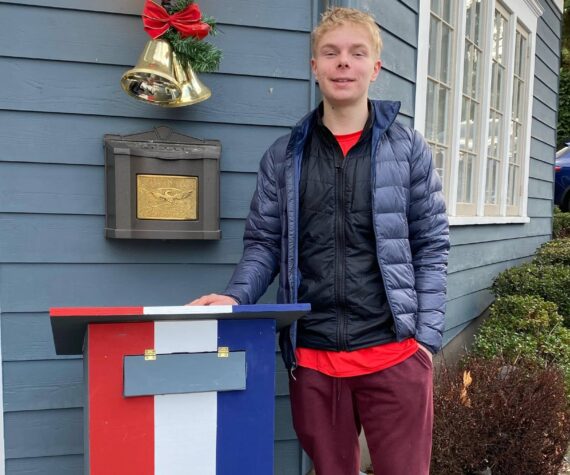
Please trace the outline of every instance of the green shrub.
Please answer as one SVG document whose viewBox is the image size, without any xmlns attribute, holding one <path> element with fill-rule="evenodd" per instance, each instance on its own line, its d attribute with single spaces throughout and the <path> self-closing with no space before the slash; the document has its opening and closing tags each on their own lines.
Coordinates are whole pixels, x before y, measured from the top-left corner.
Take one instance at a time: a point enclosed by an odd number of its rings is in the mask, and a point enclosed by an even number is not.
<svg viewBox="0 0 570 475">
<path fill-rule="evenodd" d="M 560 366 L 564 372 L 570 389 L 570 330 L 563 325 L 563 318 L 558 314 L 556 304 L 546 301 L 539 297 L 517 295 L 498 298 L 491 308 L 491 314 L 482 325 L 479 332 L 476 336 L 472 351 L 474 355 L 486 358 L 500 357 L 513 365 L 521 358 L 543 365 L 556 364 Z"/>
<path fill-rule="evenodd" d="M 570 237 L 570 212 L 562 213 L 558 208 L 554 208 L 553 223 L 553 238 L 561 238 Z"/>
<path fill-rule="evenodd" d="M 570 266 L 552 265 L 539 265 L 532 263 L 528 263 L 515 267 L 511 268 L 499 274 L 492 286 L 493 292 L 497 297 L 501 297 L 511 295 L 532 295 L 537 296 L 554 303 L 558 305 L 558 311 L 564 317 L 565 325 L 570 326 Z"/>
<path fill-rule="evenodd" d="M 534 260 L 534 263 L 542 265 L 561 265 L 570 266 L 570 237 L 566 238 L 556 239 L 543 244 L 538 251 Z"/>
<path fill-rule="evenodd" d="M 560 370 L 552 366 L 543 367 L 531 361 L 519 360 L 515 366 L 499 359 L 491 360 L 472 358 L 460 366 L 449 368 L 444 366 L 436 375 L 434 390 L 434 425 L 431 475 L 452 475 L 483 473 L 498 475 L 528 474 L 555 475 L 559 473 L 570 437 L 570 419 L 569 404 L 564 391 L 564 379 Z"/>
</svg>

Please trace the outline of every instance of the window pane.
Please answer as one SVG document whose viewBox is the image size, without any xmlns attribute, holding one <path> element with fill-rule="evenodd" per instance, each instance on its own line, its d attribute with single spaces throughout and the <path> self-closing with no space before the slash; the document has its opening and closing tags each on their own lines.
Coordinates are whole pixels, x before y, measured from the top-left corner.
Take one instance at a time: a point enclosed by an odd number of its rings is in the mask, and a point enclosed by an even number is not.
<svg viewBox="0 0 570 475">
<path fill-rule="evenodd" d="M 448 132 L 451 128 L 451 106 L 450 102 L 453 94 L 453 75 L 455 68 L 453 55 L 455 38 L 455 20 L 452 16 L 452 10 L 453 0 L 431 0 L 429 43 L 428 73 L 426 105 L 425 130 L 426 139 L 431 147 L 437 169 L 441 176 L 445 192 L 447 181 L 445 174 L 449 169 L 451 138 Z"/>
<path fill-rule="evenodd" d="M 431 11 L 435 13 L 439 16 L 441 16 L 441 0 L 431 0 Z"/>
<path fill-rule="evenodd" d="M 476 170 L 481 167 L 478 163 L 481 159 L 479 146 L 481 139 L 481 99 L 483 95 L 482 72 L 482 60 L 484 55 L 482 38 L 484 34 L 484 24 L 483 5 L 487 3 L 480 0 L 466 0 L 465 5 L 466 12 L 465 49 L 463 80 L 463 93 L 461 113 L 460 152 L 458 167 L 459 174 L 457 195 L 458 203 L 475 203 L 476 195 L 474 188 Z"/>
<path fill-rule="evenodd" d="M 447 144 L 447 130 L 449 125 L 448 122 L 448 91 L 444 86 L 440 86 L 439 91 L 437 129 L 437 141 L 440 143 Z"/>
<path fill-rule="evenodd" d="M 427 88 L 426 116 L 426 125 L 425 132 L 426 140 L 431 141 L 435 141 L 436 135 L 435 131 L 436 125 L 433 117 L 435 108 L 434 106 L 435 102 L 435 87 L 434 82 L 428 79 Z"/>
<path fill-rule="evenodd" d="M 528 67 L 527 63 L 528 51 L 528 41 L 525 33 L 521 25 L 517 25 L 515 44 L 515 68 L 513 82 L 512 113 L 510 127 L 509 164 L 507 203 L 510 206 L 518 207 L 520 204 L 520 191 L 522 176 L 522 168 L 525 138 L 523 135 L 526 110 L 526 104 L 531 99 L 527 97 L 528 93 Z"/>
<path fill-rule="evenodd" d="M 442 12 L 441 14 L 443 18 L 446 22 L 451 24 L 452 22 L 452 16 L 453 12 L 452 8 L 455 1 L 456 0 L 443 0 L 442 7 Z"/>
<path fill-rule="evenodd" d="M 497 204 L 498 200 L 497 192 L 498 188 L 499 162 L 493 159 L 488 159 L 487 168 L 486 183 L 485 204 Z"/>
<path fill-rule="evenodd" d="M 440 70 L 439 78 L 443 83 L 449 84 L 450 69 L 451 63 L 451 53 L 452 47 L 451 40 L 452 42 L 453 33 L 451 29 L 446 25 L 442 25 L 441 51 Z"/>
<path fill-rule="evenodd" d="M 504 95 L 506 78 L 505 74 L 508 42 L 504 34 L 507 30 L 508 20 L 497 7 L 494 17 L 494 24 L 492 53 L 492 76 L 489 118 L 489 132 L 487 152 L 485 195 L 485 204 L 497 204 L 501 201 L 500 192 L 500 185 L 504 160 L 503 147 L 503 133 L 508 119 L 505 115 L 505 99 Z"/>
<path fill-rule="evenodd" d="M 428 64 L 428 75 L 434 78 L 437 78 L 436 66 L 438 57 L 438 41 L 437 41 L 439 21 L 435 17 L 431 16 L 430 25 L 430 50 Z"/>
</svg>

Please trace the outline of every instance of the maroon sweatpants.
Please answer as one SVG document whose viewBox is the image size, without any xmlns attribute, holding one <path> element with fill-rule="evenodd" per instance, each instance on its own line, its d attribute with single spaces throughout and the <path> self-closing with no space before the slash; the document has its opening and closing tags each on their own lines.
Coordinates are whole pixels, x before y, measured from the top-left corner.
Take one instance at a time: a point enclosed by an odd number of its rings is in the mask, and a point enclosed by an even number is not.
<svg viewBox="0 0 570 475">
<path fill-rule="evenodd" d="M 290 378 L 290 393 L 294 428 L 303 448 L 312 459 L 317 475 L 358 475 L 360 459 L 358 438 L 362 425 L 368 443 L 375 475 L 428 475 L 431 453 L 433 415 L 432 365 L 428 355 L 420 348 L 416 353 L 400 364 L 368 375 L 354 377 L 334 378 L 308 368 L 298 367 L 294 372 L 294 379 Z"/>
</svg>

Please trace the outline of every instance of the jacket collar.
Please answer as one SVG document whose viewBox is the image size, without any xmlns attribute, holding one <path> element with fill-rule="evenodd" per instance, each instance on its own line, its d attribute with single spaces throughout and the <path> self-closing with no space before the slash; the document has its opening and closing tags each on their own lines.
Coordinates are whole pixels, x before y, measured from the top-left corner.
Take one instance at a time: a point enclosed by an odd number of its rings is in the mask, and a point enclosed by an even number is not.
<svg viewBox="0 0 570 475">
<path fill-rule="evenodd" d="M 396 118 L 401 105 L 400 101 L 368 100 L 374 112 L 371 115 L 373 119 L 372 129 L 373 137 L 379 138 L 392 124 Z M 307 138 L 315 126 L 319 123 L 320 119 L 319 108 L 316 108 L 303 117 L 295 126 L 291 133 L 290 147 L 300 147 L 296 150 L 302 150 L 302 144 L 306 143 Z"/>
</svg>

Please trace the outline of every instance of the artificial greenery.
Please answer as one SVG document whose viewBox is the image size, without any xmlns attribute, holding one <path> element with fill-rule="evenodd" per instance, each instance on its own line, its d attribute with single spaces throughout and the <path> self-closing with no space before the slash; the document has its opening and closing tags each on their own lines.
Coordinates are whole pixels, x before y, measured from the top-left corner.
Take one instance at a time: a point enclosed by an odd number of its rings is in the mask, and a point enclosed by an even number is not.
<svg viewBox="0 0 570 475">
<path fill-rule="evenodd" d="M 199 73 L 206 72 L 210 72 L 218 70 L 222 57 L 222 51 L 214 45 L 203 40 L 200 40 L 191 36 L 184 38 L 174 28 L 170 28 L 161 38 L 169 42 L 172 46 L 183 67 L 191 66 L 195 72 Z M 173 0 L 163 4 L 167 11 L 171 14 L 181 11 L 193 4 L 195 0 Z M 209 35 L 215 36 L 218 32 L 215 20 L 211 17 L 206 17 L 202 16 L 201 22 L 206 23 L 210 26 L 210 31 Z"/>
<path fill-rule="evenodd" d="M 553 238 L 561 238 L 570 237 L 570 212 L 561 212 L 559 208 L 555 206 L 553 217 Z"/>
<path fill-rule="evenodd" d="M 534 261 L 534 263 L 541 265 L 559 265 L 570 266 L 570 237 L 568 238 L 556 239 L 543 244 L 537 252 Z"/>
<path fill-rule="evenodd" d="M 492 307 L 490 316 L 482 325 L 473 345 L 473 355 L 489 358 L 500 357 L 510 364 L 516 364 L 518 360 L 522 358 L 543 365 L 557 364 L 564 373 L 568 388 L 570 389 L 570 330 L 563 325 L 563 317 L 558 313 L 556 304 L 546 301 L 540 297 L 513 295 L 497 299 Z"/>
<path fill-rule="evenodd" d="M 563 316 L 565 325 L 570 326 L 570 266 L 560 265 L 544 265 L 532 263 L 529 263 L 508 269 L 500 274 L 493 283 L 492 290 L 497 297 L 503 297 L 511 295 L 537 296 L 554 303 L 558 306 L 559 313 Z"/>
</svg>

